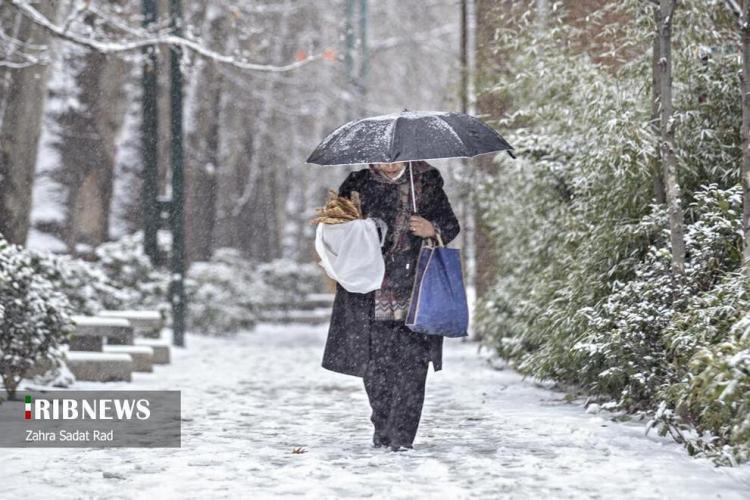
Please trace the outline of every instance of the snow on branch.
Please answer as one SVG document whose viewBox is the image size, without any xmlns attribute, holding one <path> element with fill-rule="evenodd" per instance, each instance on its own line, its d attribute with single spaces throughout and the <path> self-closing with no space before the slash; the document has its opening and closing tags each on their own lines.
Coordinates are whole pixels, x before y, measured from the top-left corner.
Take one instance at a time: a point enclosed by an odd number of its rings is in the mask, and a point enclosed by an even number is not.
<svg viewBox="0 0 750 500">
<path fill-rule="evenodd" d="M 738 19 L 739 27 L 744 30 L 748 28 L 748 21 L 750 6 L 750 2 L 746 2 L 746 8 L 745 13 L 736 0 L 725 0 L 725 4 L 732 12 Z"/>
<path fill-rule="evenodd" d="M 738 3 L 734 0 L 725 0 L 725 3 L 732 12 L 739 18 L 742 14 L 741 9 Z"/>
<path fill-rule="evenodd" d="M 22 62 L 18 62 L 6 60 L 0 60 L 0 68 L 23 69 L 43 63 L 43 61 L 36 59 L 29 59 Z"/>
<path fill-rule="evenodd" d="M 77 34 L 69 31 L 67 27 L 57 25 L 37 10 L 26 0 L 11 0 L 11 5 L 23 15 L 55 37 L 83 46 L 103 54 L 112 54 L 133 51 L 152 46 L 178 46 L 192 51 L 206 58 L 244 70 L 270 72 L 287 72 L 303 66 L 315 60 L 320 59 L 322 55 L 313 55 L 286 65 L 271 65 L 252 63 L 208 49 L 199 43 L 195 41 L 168 33 L 160 33 L 156 35 L 141 32 L 131 28 L 127 28 L 127 32 L 132 35 L 140 35 L 132 39 L 116 42 L 98 40 L 94 38 Z M 123 25 L 119 23 L 118 28 L 123 29 Z"/>
<path fill-rule="evenodd" d="M 22 41 L 7 33 L 0 26 L 0 64 L 0 68 L 19 69 L 24 69 L 39 64 L 47 64 L 48 60 L 43 53 L 46 48 L 45 46 L 33 44 L 27 41 Z M 39 54 L 41 55 L 32 55 L 31 51 Z"/>
</svg>

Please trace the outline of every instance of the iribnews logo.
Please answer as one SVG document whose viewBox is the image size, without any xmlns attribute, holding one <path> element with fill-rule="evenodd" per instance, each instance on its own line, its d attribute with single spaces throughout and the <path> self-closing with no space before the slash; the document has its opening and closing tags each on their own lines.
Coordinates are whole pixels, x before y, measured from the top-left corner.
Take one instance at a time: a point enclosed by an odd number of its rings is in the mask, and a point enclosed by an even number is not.
<svg viewBox="0 0 750 500">
<path fill-rule="evenodd" d="M 25 395 L 24 420 L 31 420 L 130 420 L 134 419 L 147 420 L 151 414 L 149 400 L 144 398 L 138 399 L 94 399 L 90 401 L 85 399 L 81 400 L 71 399 L 48 399 L 38 398 L 34 399 L 29 395 Z"/>
</svg>

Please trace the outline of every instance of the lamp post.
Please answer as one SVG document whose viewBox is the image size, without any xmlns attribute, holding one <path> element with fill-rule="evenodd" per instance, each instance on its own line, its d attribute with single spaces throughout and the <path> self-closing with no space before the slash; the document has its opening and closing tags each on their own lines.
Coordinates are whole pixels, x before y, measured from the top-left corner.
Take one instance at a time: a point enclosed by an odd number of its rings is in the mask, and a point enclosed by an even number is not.
<svg viewBox="0 0 750 500">
<path fill-rule="evenodd" d="M 359 20 L 361 61 L 360 62 L 359 75 L 360 105 L 364 116 L 366 109 L 366 104 L 367 86 L 366 81 L 369 68 L 369 59 L 367 37 L 368 12 L 367 7 L 367 0 L 360 0 Z"/>
<path fill-rule="evenodd" d="M 347 0 L 346 7 L 345 38 L 345 66 L 347 85 L 351 98 L 359 100 L 347 108 L 347 120 L 352 119 L 352 109 L 356 109 L 357 114 L 364 115 L 366 92 L 366 81 L 369 68 L 367 39 L 368 7 L 367 0 L 358 0 L 359 9 L 358 16 L 358 33 L 355 33 L 355 25 L 354 21 L 355 11 L 355 0 Z M 355 76 L 355 46 L 358 38 L 360 48 L 358 71 Z"/>
<path fill-rule="evenodd" d="M 145 46 L 143 52 L 142 87 L 143 91 L 142 102 L 142 142 L 143 176 L 142 195 L 144 238 L 144 252 L 150 259 L 153 264 L 158 265 L 160 259 L 157 241 L 157 233 L 159 224 L 157 207 L 158 185 L 158 85 L 157 77 L 158 73 L 158 50 L 156 46 Z M 142 0 L 143 26 L 147 30 L 158 21 L 158 0 Z"/>
<path fill-rule="evenodd" d="M 183 163 L 183 105 L 182 74 L 180 64 L 182 50 L 180 46 L 174 45 L 170 47 L 170 108 L 172 195 L 171 202 L 172 256 L 172 275 L 170 291 L 170 298 L 173 315 L 173 343 L 177 346 L 184 346 L 185 316 L 187 307 L 184 286 L 185 260 L 184 237 L 184 186 Z M 182 36 L 182 12 L 180 0 L 170 0 L 169 6 L 170 14 L 170 26 L 172 33 L 176 36 Z"/>
<path fill-rule="evenodd" d="M 347 0 L 346 7 L 345 38 L 345 59 L 346 87 L 350 99 L 356 98 L 353 91 L 355 86 L 354 67 L 354 47 L 355 43 L 354 22 L 354 6 L 355 0 Z M 347 106 L 347 120 L 353 119 L 351 110 L 352 106 Z"/>
</svg>

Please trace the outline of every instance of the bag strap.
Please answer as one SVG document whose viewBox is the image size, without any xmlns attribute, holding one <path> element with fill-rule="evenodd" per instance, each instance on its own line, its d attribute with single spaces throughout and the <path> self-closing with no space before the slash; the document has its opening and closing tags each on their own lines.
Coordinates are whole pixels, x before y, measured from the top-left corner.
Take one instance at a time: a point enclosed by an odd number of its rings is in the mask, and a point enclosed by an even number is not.
<svg viewBox="0 0 750 500">
<path fill-rule="evenodd" d="M 440 247 L 444 247 L 445 246 L 442 239 L 440 232 L 436 231 L 435 230 L 435 234 Z"/>
<path fill-rule="evenodd" d="M 442 238 L 439 232 L 435 231 L 435 237 L 428 237 L 423 239 L 426 241 L 426 246 L 430 247 L 434 247 L 437 246 L 433 240 L 437 239 L 436 240 L 440 247 L 444 247 L 445 246 L 443 242 Z"/>
</svg>

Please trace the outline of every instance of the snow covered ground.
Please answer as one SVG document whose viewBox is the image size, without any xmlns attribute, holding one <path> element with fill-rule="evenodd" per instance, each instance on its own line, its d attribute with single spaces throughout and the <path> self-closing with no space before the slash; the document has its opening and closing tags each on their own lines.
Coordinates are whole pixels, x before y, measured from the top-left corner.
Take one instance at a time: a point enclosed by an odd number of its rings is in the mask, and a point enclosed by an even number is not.
<svg viewBox="0 0 750 500">
<path fill-rule="evenodd" d="M 643 435 L 643 425 L 614 423 L 601 416 L 585 413 L 580 405 L 565 404 L 562 395 L 524 380 L 513 371 L 492 369 L 473 343 L 447 339 L 443 372 L 429 371 L 425 409 L 413 451 L 397 453 L 370 447 L 369 408 L 361 379 L 332 373 L 320 367 L 326 327 L 260 325 L 256 331 L 231 338 L 187 337 L 187 348 L 174 351 L 172 364 L 149 374 L 136 374 L 132 384 L 78 384 L 75 388 L 112 387 L 182 390 L 183 420 L 182 449 L 5 449 L 0 452 L 0 498 L 268 498 L 289 497 L 320 498 L 507 498 L 750 499 L 750 467 L 715 468 L 708 461 L 689 458 L 682 448 L 666 439 Z M 300 446 L 305 453 L 291 453 Z"/>
</svg>

